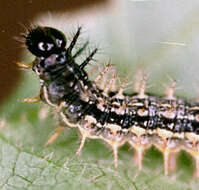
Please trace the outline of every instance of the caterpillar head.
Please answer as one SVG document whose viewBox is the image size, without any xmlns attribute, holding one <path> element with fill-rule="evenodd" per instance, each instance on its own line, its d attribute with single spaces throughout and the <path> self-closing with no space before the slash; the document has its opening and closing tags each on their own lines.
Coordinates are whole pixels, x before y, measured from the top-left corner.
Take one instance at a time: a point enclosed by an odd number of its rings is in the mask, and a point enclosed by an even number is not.
<svg viewBox="0 0 199 190">
<path fill-rule="evenodd" d="M 45 27 L 37 26 L 29 31 L 29 32 L 25 37 L 26 40 L 25 43 L 29 51 L 34 55 L 38 57 L 42 57 L 46 58 L 55 53 L 58 53 L 65 48 L 66 44 L 66 39 L 64 34 L 58 30 L 50 27 Z"/>
</svg>

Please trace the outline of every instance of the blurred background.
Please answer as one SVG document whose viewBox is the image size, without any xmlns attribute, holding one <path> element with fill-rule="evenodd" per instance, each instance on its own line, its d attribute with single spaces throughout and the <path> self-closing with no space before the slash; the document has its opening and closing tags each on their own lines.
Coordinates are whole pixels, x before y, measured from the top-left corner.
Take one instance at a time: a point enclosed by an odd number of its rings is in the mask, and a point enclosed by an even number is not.
<svg viewBox="0 0 199 190">
<path fill-rule="evenodd" d="M 67 34 L 74 33 L 78 25 L 83 25 L 83 36 L 89 39 L 91 48 L 96 45 L 100 47 L 98 58 L 99 62 L 103 62 L 109 60 L 117 66 L 119 74 L 123 76 L 130 73 L 130 80 L 134 80 L 134 76 L 137 70 L 142 69 L 145 73 L 149 73 L 149 91 L 159 94 L 163 94 L 165 86 L 170 84 L 172 80 L 177 80 L 177 95 L 190 98 L 196 97 L 199 90 L 198 85 L 199 80 L 198 75 L 199 66 L 198 62 L 199 32 L 199 2 L 196 0 L 191 1 L 183 0 L 169 0 L 165 1 L 157 0 L 79 0 L 60 0 L 58 4 L 51 0 L 46 1 L 34 0 L 15 1 L 9 0 L 1 2 L 0 21 L 0 53 L 1 57 L 0 72 L 0 101 L 7 100 L 14 91 L 20 84 L 21 71 L 13 64 L 17 61 L 23 61 L 23 56 L 24 48 L 21 43 L 15 40 L 16 37 L 20 37 L 20 33 L 24 32 L 24 26 L 28 26 L 33 23 L 51 26 L 62 30 Z"/>
</svg>

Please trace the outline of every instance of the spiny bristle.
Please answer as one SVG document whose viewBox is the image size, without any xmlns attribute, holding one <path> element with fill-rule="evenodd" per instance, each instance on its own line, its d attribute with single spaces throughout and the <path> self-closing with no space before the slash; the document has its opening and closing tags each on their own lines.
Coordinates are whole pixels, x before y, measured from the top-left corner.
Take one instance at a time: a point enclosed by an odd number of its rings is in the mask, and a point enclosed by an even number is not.
<svg viewBox="0 0 199 190">
<path fill-rule="evenodd" d="M 115 69 L 112 74 L 112 76 L 110 80 L 109 79 L 109 83 L 108 81 L 104 88 L 104 90 L 103 90 L 106 95 L 108 95 L 111 90 L 114 89 L 115 91 L 116 87 L 116 84 L 117 76 L 115 72 Z"/>
<path fill-rule="evenodd" d="M 82 71 L 86 65 L 93 59 L 93 57 L 96 53 L 98 49 L 96 49 L 98 48 L 94 49 L 91 53 L 86 59 L 82 64 L 81 62 L 81 65 L 79 67 Z"/>
<path fill-rule="evenodd" d="M 144 74 L 141 81 L 140 82 L 138 93 L 138 97 L 141 98 L 147 98 L 147 95 L 145 93 L 146 88 L 147 76 L 148 75 Z"/>
<path fill-rule="evenodd" d="M 112 66 L 109 62 L 105 67 L 103 71 L 101 71 L 95 79 L 94 82 L 97 83 L 98 83 L 98 81 L 102 79 L 107 72 L 109 71 Z"/>
<path fill-rule="evenodd" d="M 171 85 L 167 87 L 165 91 L 166 97 L 165 98 L 170 99 L 173 100 L 171 99 L 176 99 L 175 95 L 173 94 L 175 94 L 176 82 L 177 81 L 172 81 Z"/>
</svg>

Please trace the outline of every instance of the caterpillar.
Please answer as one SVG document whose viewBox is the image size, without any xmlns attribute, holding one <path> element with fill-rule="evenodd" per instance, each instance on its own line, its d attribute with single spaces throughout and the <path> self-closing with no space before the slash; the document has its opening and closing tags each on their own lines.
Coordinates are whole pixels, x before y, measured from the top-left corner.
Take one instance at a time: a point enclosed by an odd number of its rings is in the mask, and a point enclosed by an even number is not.
<svg viewBox="0 0 199 190">
<path fill-rule="evenodd" d="M 24 102 L 32 103 L 42 101 L 50 106 L 54 108 L 54 112 L 60 117 L 60 125 L 56 128 L 55 132 L 46 142 L 46 146 L 54 142 L 66 127 L 77 128 L 81 135 L 81 142 L 76 154 L 79 155 L 87 138 L 94 139 L 102 139 L 113 149 L 114 157 L 114 166 L 118 167 L 118 148 L 125 143 L 129 143 L 135 150 L 139 170 L 142 171 L 142 163 L 144 151 L 153 145 L 163 154 L 164 164 L 164 174 L 167 175 L 175 166 L 171 161 L 176 159 L 177 153 L 182 150 L 187 151 L 195 160 L 195 174 L 199 179 L 199 102 L 195 101 L 187 101 L 180 98 L 176 98 L 174 94 L 175 88 L 175 82 L 167 89 L 166 97 L 159 97 L 150 95 L 145 92 L 146 86 L 146 78 L 145 74 L 139 84 L 138 92 L 130 94 L 125 94 L 125 83 L 120 83 L 120 87 L 116 91 L 113 87 L 117 78 L 113 73 L 111 80 L 106 78 L 108 72 L 110 71 L 111 65 L 109 64 L 99 73 L 95 79 L 90 80 L 85 68 L 92 60 L 98 49 L 94 49 L 86 59 L 82 63 L 78 63 L 77 58 L 85 49 L 89 42 L 85 42 L 74 54 L 74 48 L 81 33 L 81 27 L 79 27 L 69 45 L 67 39 L 63 33 L 55 28 L 40 26 L 34 26 L 24 35 L 26 48 L 36 57 L 31 63 L 16 62 L 19 67 L 25 69 L 32 69 L 39 78 L 41 87 L 39 95 L 35 97 L 21 99 Z"/>
</svg>

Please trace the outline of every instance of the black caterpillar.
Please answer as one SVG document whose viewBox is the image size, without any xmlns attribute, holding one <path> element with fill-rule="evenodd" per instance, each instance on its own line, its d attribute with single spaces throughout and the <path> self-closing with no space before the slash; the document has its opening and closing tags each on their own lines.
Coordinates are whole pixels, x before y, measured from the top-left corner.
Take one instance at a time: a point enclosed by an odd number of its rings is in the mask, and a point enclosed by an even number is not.
<svg viewBox="0 0 199 190">
<path fill-rule="evenodd" d="M 67 47 L 67 41 L 63 33 L 53 28 L 49 27 L 36 26 L 30 29 L 25 36 L 25 43 L 28 49 L 36 58 L 31 64 L 17 63 L 19 67 L 27 69 L 32 69 L 40 79 L 41 88 L 40 95 L 36 97 L 23 99 L 24 102 L 36 102 L 40 100 L 55 108 L 55 112 L 58 113 L 61 119 L 61 124 L 47 142 L 46 145 L 50 144 L 58 137 L 65 127 L 77 127 L 82 135 L 82 139 L 77 154 L 79 154 L 84 144 L 86 138 L 97 139 L 103 139 L 113 148 L 115 168 L 118 164 L 117 150 L 120 146 L 127 142 L 136 150 L 139 170 L 142 170 L 142 160 L 144 151 L 152 145 L 158 148 L 164 154 L 164 172 L 167 176 L 169 171 L 175 168 L 171 160 L 174 160 L 178 152 L 183 149 L 190 153 L 195 158 L 196 164 L 196 176 L 199 177 L 199 102 L 187 102 L 174 96 L 175 82 L 169 87 L 165 98 L 151 96 L 145 93 L 146 79 L 145 75 L 140 83 L 138 92 L 131 95 L 124 95 L 125 86 L 122 83 L 119 90 L 114 91 L 112 87 L 117 78 L 114 75 L 109 81 L 105 80 L 110 68 L 110 64 L 98 75 L 94 81 L 89 80 L 88 75 L 84 68 L 93 58 L 97 51 L 95 48 L 86 59 L 80 64 L 76 63 L 76 58 L 84 51 L 88 43 L 86 42 L 77 52 L 72 53 L 81 32 L 81 27 L 79 27 L 70 44 Z"/>
</svg>

